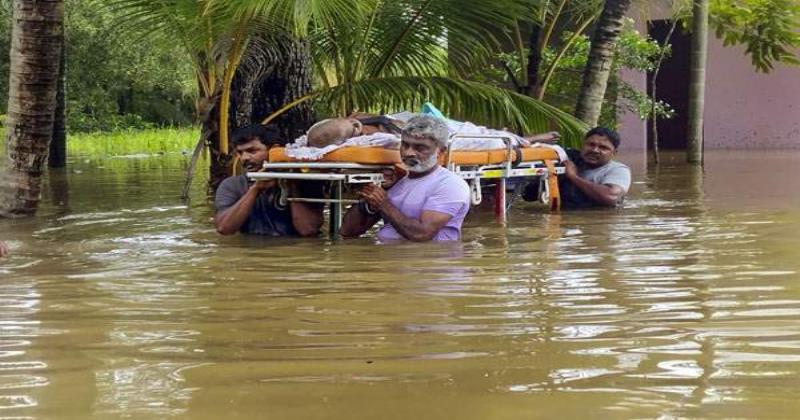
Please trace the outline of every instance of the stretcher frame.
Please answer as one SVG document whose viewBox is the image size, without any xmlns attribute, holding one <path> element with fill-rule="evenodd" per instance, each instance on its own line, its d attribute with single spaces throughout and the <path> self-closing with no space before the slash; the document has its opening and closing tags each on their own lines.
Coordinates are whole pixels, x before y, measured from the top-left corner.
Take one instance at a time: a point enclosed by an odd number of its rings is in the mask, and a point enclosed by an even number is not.
<svg viewBox="0 0 800 420">
<path fill-rule="evenodd" d="M 554 211 L 559 210 L 560 204 L 557 176 L 564 173 L 564 167 L 555 167 L 555 162 L 550 160 L 526 161 L 515 163 L 515 151 L 512 137 L 499 135 L 453 135 L 450 139 L 443 166 L 456 174 L 466 181 L 470 187 L 471 205 L 479 205 L 482 201 L 482 189 L 481 180 L 494 180 L 495 184 L 494 198 L 494 211 L 499 220 L 505 222 L 508 209 L 507 190 L 507 180 L 511 178 L 539 177 L 540 200 Z M 246 176 L 251 180 L 277 179 L 281 187 L 280 205 L 285 205 L 290 202 L 330 203 L 329 229 L 331 237 L 335 237 L 340 229 L 344 212 L 344 205 L 354 203 L 358 200 L 344 199 L 344 186 L 371 183 L 379 185 L 384 181 L 383 173 L 384 169 L 392 169 L 393 165 L 381 164 L 367 164 L 339 162 L 297 161 L 299 162 L 264 162 L 262 172 L 247 172 Z M 459 164 L 453 161 L 453 144 L 466 139 L 501 139 L 506 147 L 506 159 L 501 163 L 481 165 L 469 164 Z M 333 183 L 329 198 L 289 197 L 285 183 L 289 180 L 327 181 Z"/>
</svg>

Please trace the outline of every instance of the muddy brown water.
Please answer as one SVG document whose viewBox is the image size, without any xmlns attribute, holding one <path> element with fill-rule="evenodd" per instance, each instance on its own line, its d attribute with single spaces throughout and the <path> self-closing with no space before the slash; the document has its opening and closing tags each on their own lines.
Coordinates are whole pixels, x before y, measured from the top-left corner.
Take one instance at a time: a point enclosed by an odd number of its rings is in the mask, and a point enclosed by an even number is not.
<svg viewBox="0 0 800 420">
<path fill-rule="evenodd" d="M 13 255 L 0 261 L 0 418 L 161 418 L 388 419 L 672 418 L 797 418 L 800 412 L 800 162 L 800 151 L 784 152 L 709 152 L 705 172 L 682 165 L 680 155 L 671 155 L 663 165 L 645 169 L 639 156 L 625 156 L 635 171 L 635 187 L 623 210 L 549 214 L 527 203 L 515 203 L 506 227 L 494 221 L 490 210 L 479 209 L 468 216 L 462 244 L 376 245 L 372 238 L 344 241 L 217 236 L 209 222 L 211 212 L 198 184 L 190 207 L 177 200 L 186 159 L 180 156 L 95 160 L 73 159 L 69 171 L 50 174 L 40 216 L 25 220 L 0 220 L 0 238 L 10 243 Z"/>
</svg>

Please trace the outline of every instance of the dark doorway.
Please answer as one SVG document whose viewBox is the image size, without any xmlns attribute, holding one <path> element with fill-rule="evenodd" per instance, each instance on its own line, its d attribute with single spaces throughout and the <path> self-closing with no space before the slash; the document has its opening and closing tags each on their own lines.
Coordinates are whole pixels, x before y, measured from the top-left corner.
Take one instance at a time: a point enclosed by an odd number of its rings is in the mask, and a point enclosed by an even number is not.
<svg viewBox="0 0 800 420">
<path fill-rule="evenodd" d="M 669 120 L 660 119 L 657 124 L 659 143 L 659 149 L 687 149 L 686 135 L 688 126 L 688 103 L 690 56 L 690 50 L 691 38 L 678 27 L 673 33 L 670 40 L 672 48 L 671 55 L 664 60 L 661 66 L 656 84 L 657 99 L 670 104 L 675 111 L 675 116 Z M 648 23 L 649 36 L 662 44 L 672 25 L 672 20 L 655 20 Z M 647 84 L 648 92 L 652 94 L 651 88 L 652 82 L 652 73 L 647 74 Z M 648 126 L 648 147 L 652 148 L 653 140 Z"/>
</svg>

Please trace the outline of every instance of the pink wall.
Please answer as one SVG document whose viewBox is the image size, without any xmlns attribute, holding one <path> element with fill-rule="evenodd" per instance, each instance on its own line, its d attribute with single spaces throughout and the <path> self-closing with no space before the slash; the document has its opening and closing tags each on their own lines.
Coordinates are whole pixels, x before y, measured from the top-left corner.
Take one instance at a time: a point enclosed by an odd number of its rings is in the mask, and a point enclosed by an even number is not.
<svg viewBox="0 0 800 420">
<path fill-rule="evenodd" d="M 721 41 L 713 37 L 709 41 L 709 59 L 707 73 L 705 120 L 705 148 L 754 148 L 765 149 L 800 148 L 800 67 L 777 66 L 771 73 L 765 74 L 756 73 L 748 57 L 744 55 L 744 49 L 740 47 L 723 47 Z"/>
<path fill-rule="evenodd" d="M 646 122 L 640 118 L 638 114 L 630 112 L 624 112 L 618 115 L 619 126 L 619 130 L 622 141 L 620 147 L 620 151 L 646 151 L 647 143 Z M 626 69 L 620 70 L 620 78 L 627 82 L 637 89 L 643 92 L 646 91 L 646 74 Z"/>
<path fill-rule="evenodd" d="M 710 149 L 755 148 L 762 149 L 800 149 L 800 67 L 777 65 L 771 73 L 765 74 L 756 73 L 743 47 L 726 47 L 711 33 L 709 41 L 705 113 L 705 148 Z M 646 137 L 645 124 L 634 115 L 620 115 L 620 131 L 627 150 L 637 150 L 646 148 Z M 637 20 L 639 29 L 643 31 L 646 15 L 652 19 L 670 16 L 667 8 L 659 9 L 654 1 L 648 11 L 637 10 L 630 15 Z M 646 83 L 646 74 L 637 72 L 626 71 L 620 76 L 643 89 Z"/>
</svg>

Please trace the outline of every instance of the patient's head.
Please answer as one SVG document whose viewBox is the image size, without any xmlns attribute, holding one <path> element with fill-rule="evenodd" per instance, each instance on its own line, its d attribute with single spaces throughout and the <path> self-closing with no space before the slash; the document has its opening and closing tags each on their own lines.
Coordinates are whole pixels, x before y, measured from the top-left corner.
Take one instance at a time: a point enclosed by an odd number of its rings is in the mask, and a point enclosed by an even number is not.
<svg viewBox="0 0 800 420">
<path fill-rule="evenodd" d="M 358 136 L 362 134 L 362 123 L 353 118 L 333 118 L 321 121 L 315 124 L 308 130 L 307 137 L 307 146 L 321 148 L 333 144 L 340 144 L 352 137 Z"/>
</svg>

